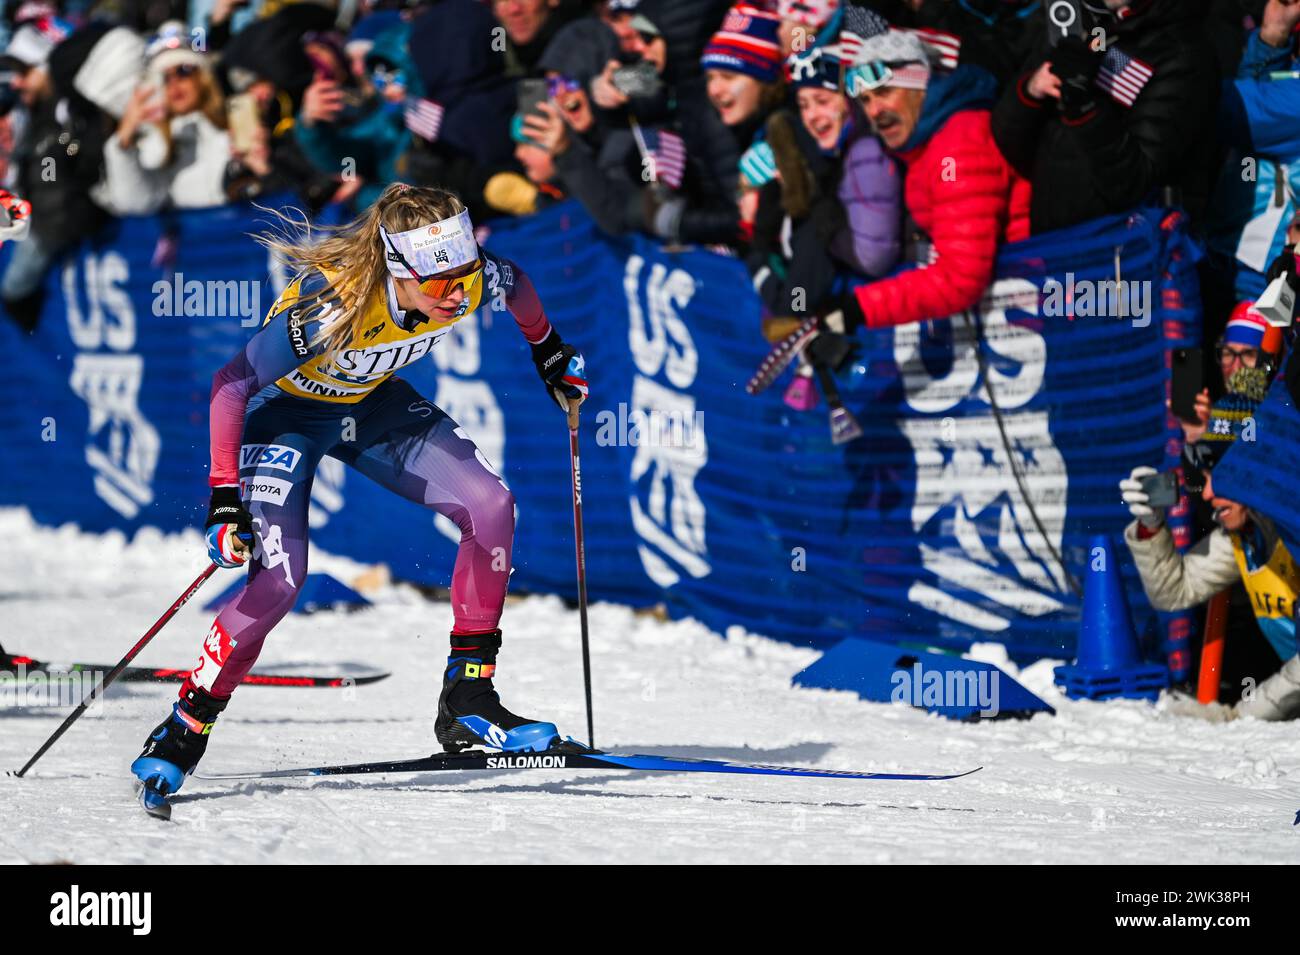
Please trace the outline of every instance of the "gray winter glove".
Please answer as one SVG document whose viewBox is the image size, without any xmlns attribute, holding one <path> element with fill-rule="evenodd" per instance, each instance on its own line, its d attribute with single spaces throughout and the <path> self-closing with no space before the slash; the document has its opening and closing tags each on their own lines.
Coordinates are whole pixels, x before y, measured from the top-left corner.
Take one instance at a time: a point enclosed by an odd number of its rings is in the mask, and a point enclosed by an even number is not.
<svg viewBox="0 0 1300 955">
<path fill-rule="evenodd" d="M 1133 469 L 1129 477 L 1120 481 L 1119 485 L 1124 503 L 1128 505 L 1130 514 L 1150 530 L 1158 530 L 1165 522 L 1165 511 L 1163 507 L 1155 508 L 1150 505 L 1148 495 L 1142 486 L 1142 478 L 1157 475 L 1157 470 L 1148 466 L 1140 466 Z"/>
</svg>

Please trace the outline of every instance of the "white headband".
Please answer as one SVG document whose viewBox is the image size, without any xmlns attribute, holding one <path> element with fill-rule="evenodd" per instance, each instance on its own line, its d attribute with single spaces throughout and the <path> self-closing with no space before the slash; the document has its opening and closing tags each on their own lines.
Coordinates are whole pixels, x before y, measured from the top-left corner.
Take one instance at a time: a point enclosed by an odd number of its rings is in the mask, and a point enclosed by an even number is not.
<svg viewBox="0 0 1300 955">
<path fill-rule="evenodd" d="M 388 270 L 397 278 L 428 278 L 438 273 L 452 270 L 474 262 L 479 258 L 479 249 L 467 209 L 456 216 L 400 233 L 389 233 L 381 224 L 380 229 Z"/>
</svg>

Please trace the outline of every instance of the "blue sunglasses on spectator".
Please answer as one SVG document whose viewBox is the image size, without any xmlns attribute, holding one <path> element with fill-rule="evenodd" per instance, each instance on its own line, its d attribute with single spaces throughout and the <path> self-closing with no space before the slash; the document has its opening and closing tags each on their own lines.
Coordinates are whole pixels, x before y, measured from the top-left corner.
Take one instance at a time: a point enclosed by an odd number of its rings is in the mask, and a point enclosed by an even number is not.
<svg viewBox="0 0 1300 955">
<path fill-rule="evenodd" d="M 554 76 L 547 79 L 547 90 L 549 99 L 556 99 L 564 94 L 578 91 L 582 89 L 581 81 L 565 76 Z"/>
<path fill-rule="evenodd" d="M 865 92 L 889 85 L 894 76 L 893 72 L 888 65 L 880 61 L 874 61 L 869 63 L 852 66 L 845 72 L 845 90 L 851 96 L 856 97 Z"/>
</svg>

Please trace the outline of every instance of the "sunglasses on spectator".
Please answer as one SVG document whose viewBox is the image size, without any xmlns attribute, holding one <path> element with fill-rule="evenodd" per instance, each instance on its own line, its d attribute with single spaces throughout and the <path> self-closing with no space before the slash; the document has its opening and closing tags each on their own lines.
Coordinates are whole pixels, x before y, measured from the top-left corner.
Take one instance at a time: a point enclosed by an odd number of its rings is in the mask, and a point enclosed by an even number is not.
<svg viewBox="0 0 1300 955">
<path fill-rule="evenodd" d="M 168 81 L 179 78 L 188 78 L 197 75 L 201 68 L 196 64 L 180 64 L 168 70 L 164 74 L 164 80 Z"/>
<path fill-rule="evenodd" d="M 1221 344 L 1216 348 L 1219 363 L 1226 364 L 1236 359 L 1248 367 L 1254 367 L 1258 361 L 1260 351 L 1255 348 L 1246 348 L 1236 349 L 1228 345 Z"/>
<path fill-rule="evenodd" d="M 371 76 L 372 82 L 378 90 L 382 91 L 390 85 L 402 87 L 406 86 L 405 72 L 401 70 L 390 70 L 382 66 L 376 67 Z"/>
<path fill-rule="evenodd" d="M 845 90 L 850 96 L 857 97 L 863 93 L 889 85 L 893 77 L 893 73 L 888 65 L 880 61 L 874 61 L 864 64 L 856 65 L 848 69 L 845 74 Z"/>
<path fill-rule="evenodd" d="M 556 76 L 547 78 L 547 90 L 549 98 L 556 99 L 565 94 L 580 91 L 583 87 L 579 81 L 566 76 Z"/>
</svg>

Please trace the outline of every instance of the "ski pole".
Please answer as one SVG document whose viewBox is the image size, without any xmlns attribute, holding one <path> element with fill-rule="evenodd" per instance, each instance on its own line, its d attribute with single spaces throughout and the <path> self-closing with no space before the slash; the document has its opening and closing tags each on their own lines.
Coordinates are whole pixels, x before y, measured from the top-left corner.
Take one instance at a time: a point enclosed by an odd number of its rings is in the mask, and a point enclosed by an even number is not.
<svg viewBox="0 0 1300 955">
<path fill-rule="evenodd" d="M 102 695 L 118 676 L 170 620 L 182 606 L 192 598 L 218 567 L 211 562 L 184 592 L 104 678 L 97 683 L 59 727 L 15 775 L 21 778 L 37 762 L 86 710 L 92 703 Z"/>
<path fill-rule="evenodd" d="M 568 416 L 570 447 L 571 483 L 573 505 L 577 578 L 583 667 L 588 733 L 588 745 L 595 749 L 594 738 L 587 602 L 585 551 L 582 516 L 581 487 L 579 452 L 579 401 L 569 400 Z"/>
</svg>

